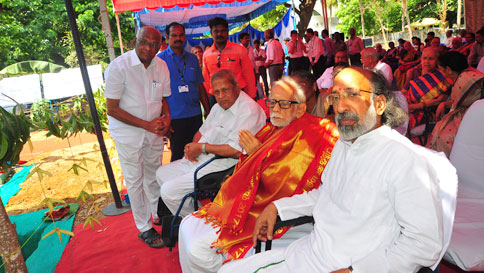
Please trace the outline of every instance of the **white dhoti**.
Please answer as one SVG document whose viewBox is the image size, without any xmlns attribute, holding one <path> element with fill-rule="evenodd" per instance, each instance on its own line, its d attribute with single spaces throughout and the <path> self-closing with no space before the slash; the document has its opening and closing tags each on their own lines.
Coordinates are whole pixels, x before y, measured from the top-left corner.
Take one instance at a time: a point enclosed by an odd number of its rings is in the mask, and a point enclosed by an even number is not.
<svg viewBox="0 0 484 273">
<path fill-rule="evenodd" d="M 226 258 L 226 255 L 216 253 L 217 249 L 211 247 L 212 243 L 218 238 L 217 229 L 213 227 L 209 224 L 205 224 L 205 220 L 189 215 L 182 220 L 179 232 L 179 257 L 181 266 L 183 272 L 200 273 L 217 272 Z M 300 226 L 292 228 L 279 239 L 273 241 L 272 250 L 263 253 L 274 253 L 278 249 L 283 250 L 293 241 L 309 233 L 313 228 L 312 224 L 305 224 Z M 245 256 L 243 260 L 255 253 L 253 247 Z M 238 262 L 236 261 L 230 261 L 226 265 Z M 224 272 L 231 272 L 230 270 Z M 264 243 L 262 248 L 264 249 Z"/>
<path fill-rule="evenodd" d="M 123 144 L 115 141 L 115 143 L 129 197 L 134 220 L 137 228 L 141 233 L 152 228 L 151 219 L 151 215 L 157 217 L 157 210 L 160 188 L 156 180 L 155 173 L 158 167 L 161 165 L 163 152 L 163 144 L 151 145 L 149 140 L 145 137 L 142 147 L 140 148 L 127 144 Z"/>
<path fill-rule="evenodd" d="M 204 155 L 203 154 L 198 157 L 198 162 L 191 162 L 185 158 L 178 160 L 166 165 L 159 167 L 156 173 L 156 178 L 160 186 L 160 193 L 164 203 L 173 214 L 175 213 L 179 206 L 183 197 L 194 190 L 194 173 L 197 167 L 198 167 L 214 156 L 212 154 Z M 203 168 L 198 173 L 197 178 L 200 178 L 207 174 L 220 171 L 227 169 L 236 164 L 237 160 L 229 158 L 215 160 Z M 185 203 L 179 214 L 183 217 L 189 215 L 193 210 L 193 199 L 189 198 Z"/>
</svg>

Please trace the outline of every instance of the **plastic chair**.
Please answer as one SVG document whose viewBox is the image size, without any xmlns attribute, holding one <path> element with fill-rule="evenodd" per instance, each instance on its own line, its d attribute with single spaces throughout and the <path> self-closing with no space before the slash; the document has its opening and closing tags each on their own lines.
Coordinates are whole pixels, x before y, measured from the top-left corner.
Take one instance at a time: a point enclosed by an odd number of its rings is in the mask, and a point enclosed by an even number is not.
<svg viewBox="0 0 484 273">
<path fill-rule="evenodd" d="M 194 211 L 198 211 L 198 201 L 208 199 L 213 200 L 217 194 L 222 184 L 234 171 L 235 165 L 227 169 L 220 171 L 207 174 L 201 178 L 197 179 L 198 172 L 203 168 L 215 160 L 225 158 L 217 155 L 205 162 L 196 169 L 194 173 L 194 191 L 189 193 L 184 196 L 176 212 L 173 216 L 164 216 L 162 219 L 162 224 L 163 228 L 162 233 L 162 237 L 166 247 L 168 245 L 170 252 L 175 245 L 178 239 L 178 229 L 182 218 L 178 216 L 186 200 L 191 197 L 194 201 Z M 171 228 L 166 229 L 167 225 Z"/>
</svg>

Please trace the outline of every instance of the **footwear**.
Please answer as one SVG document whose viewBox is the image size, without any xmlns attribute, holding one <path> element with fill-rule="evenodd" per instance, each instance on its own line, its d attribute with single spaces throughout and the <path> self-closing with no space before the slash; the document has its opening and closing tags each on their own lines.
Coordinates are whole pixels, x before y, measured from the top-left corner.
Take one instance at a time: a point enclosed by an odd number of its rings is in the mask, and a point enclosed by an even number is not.
<svg viewBox="0 0 484 273">
<path fill-rule="evenodd" d="M 164 247 L 164 243 L 160 234 L 153 228 L 149 230 L 144 232 L 140 232 L 137 237 L 144 242 L 149 246 L 153 248 L 160 248 Z"/>
</svg>

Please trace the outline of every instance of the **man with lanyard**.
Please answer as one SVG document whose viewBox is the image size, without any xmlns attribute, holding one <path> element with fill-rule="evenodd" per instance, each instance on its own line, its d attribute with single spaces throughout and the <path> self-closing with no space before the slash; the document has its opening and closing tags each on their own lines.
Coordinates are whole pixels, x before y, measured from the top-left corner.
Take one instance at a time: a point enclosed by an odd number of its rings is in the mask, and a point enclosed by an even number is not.
<svg viewBox="0 0 484 273">
<path fill-rule="evenodd" d="M 209 97 L 210 105 L 216 104 L 216 102 L 211 84 L 212 75 L 219 70 L 226 69 L 231 70 L 234 74 L 241 89 L 247 93 L 251 98 L 255 98 L 257 94 L 254 74 L 252 70 L 247 68 L 252 66 L 246 49 L 240 45 L 228 41 L 228 23 L 224 18 L 216 17 L 209 20 L 210 33 L 213 39 L 213 44 L 211 47 L 207 47 L 203 57 L 203 66 L 202 71 L 205 82 L 204 84 L 210 95 Z"/>
<path fill-rule="evenodd" d="M 361 38 L 357 37 L 356 35 L 356 31 L 353 27 L 350 30 L 350 37 L 347 42 L 348 51 L 350 60 L 352 66 L 361 66 L 361 52 L 364 48 L 363 42 L 362 42 Z"/>
<path fill-rule="evenodd" d="M 151 247 L 159 248 L 164 246 L 161 236 L 152 226 L 151 217 L 153 215 L 153 222 L 157 222 L 157 206 L 160 188 L 155 177 L 155 171 L 160 166 L 163 153 L 163 137 L 169 129 L 170 125 L 169 106 L 164 97 L 170 96 L 170 74 L 166 64 L 163 60 L 155 57 L 161 43 L 161 35 L 154 27 L 142 27 L 137 33 L 135 50 L 128 51 L 111 62 L 105 72 L 106 85 L 105 92 L 107 111 L 109 122 L 109 132 L 115 143 L 124 177 L 124 181 L 130 198 L 134 221 L 139 232 L 138 237 Z"/>
<path fill-rule="evenodd" d="M 307 70 L 306 63 L 304 57 L 304 52 L 306 51 L 306 47 L 304 43 L 300 37 L 299 38 L 297 30 L 292 30 L 291 33 L 291 40 L 286 44 L 287 46 L 288 53 L 290 54 L 289 65 L 291 69 L 291 74 L 296 71 L 301 70 Z"/>
<path fill-rule="evenodd" d="M 277 80 L 281 78 L 284 72 L 284 51 L 280 42 L 274 39 L 274 31 L 271 29 L 269 29 L 264 32 L 264 37 L 267 42 L 266 50 L 266 54 L 267 58 L 266 59 L 265 66 L 269 71 L 269 75 L 271 88 Z"/>
<path fill-rule="evenodd" d="M 317 79 L 323 74 L 325 61 L 323 44 L 320 38 L 314 35 L 314 31 L 309 27 L 306 31 L 306 35 L 309 39 L 308 46 L 308 57 L 314 74 Z"/>
<path fill-rule="evenodd" d="M 171 158 L 171 162 L 183 158 L 185 145 L 191 142 L 195 134 L 202 124 L 202 117 L 200 103 L 203 105 L 206 117 L 210 110 L 206 91 L 203 85 L 203 77 L 196 56 L 183 50 L 186 39 L 184 26 L 178 23 L 174 22 L 167 26 L 166 30 L 169 46 L 170 47 L 156 55 L 165 61 L 170 71 L 171 81 L 171 96 L 167 97 L 167 101 L 170 106 L 171 124 L 173 131 L 170 138 L 171 150 L 172 154 Z"/>
</svg>

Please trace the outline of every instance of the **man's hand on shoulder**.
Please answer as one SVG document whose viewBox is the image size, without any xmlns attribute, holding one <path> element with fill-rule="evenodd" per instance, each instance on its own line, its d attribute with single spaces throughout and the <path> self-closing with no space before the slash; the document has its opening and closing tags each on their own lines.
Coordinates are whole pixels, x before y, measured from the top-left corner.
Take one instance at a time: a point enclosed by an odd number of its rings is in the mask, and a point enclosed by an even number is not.
<svg viewBox="0 0 484 273">
<path fill-rule="evenodd" d="M 202 152 L 202 143 L 191 142 L 191 143 L 186 144 L 184 150 L 185 156 L 189 161 L 194 162 L 198 162 L 197 158 Z"/>
<path fill-rule="evenodd" d="M 249 156 L 250 155 L 258 149 L 261 145 L 261 143 L 250 131 L 246 130 L 240 130 L 239 133 L 239 142 L 242 147 L 246 152 Z"/>
</svg>

